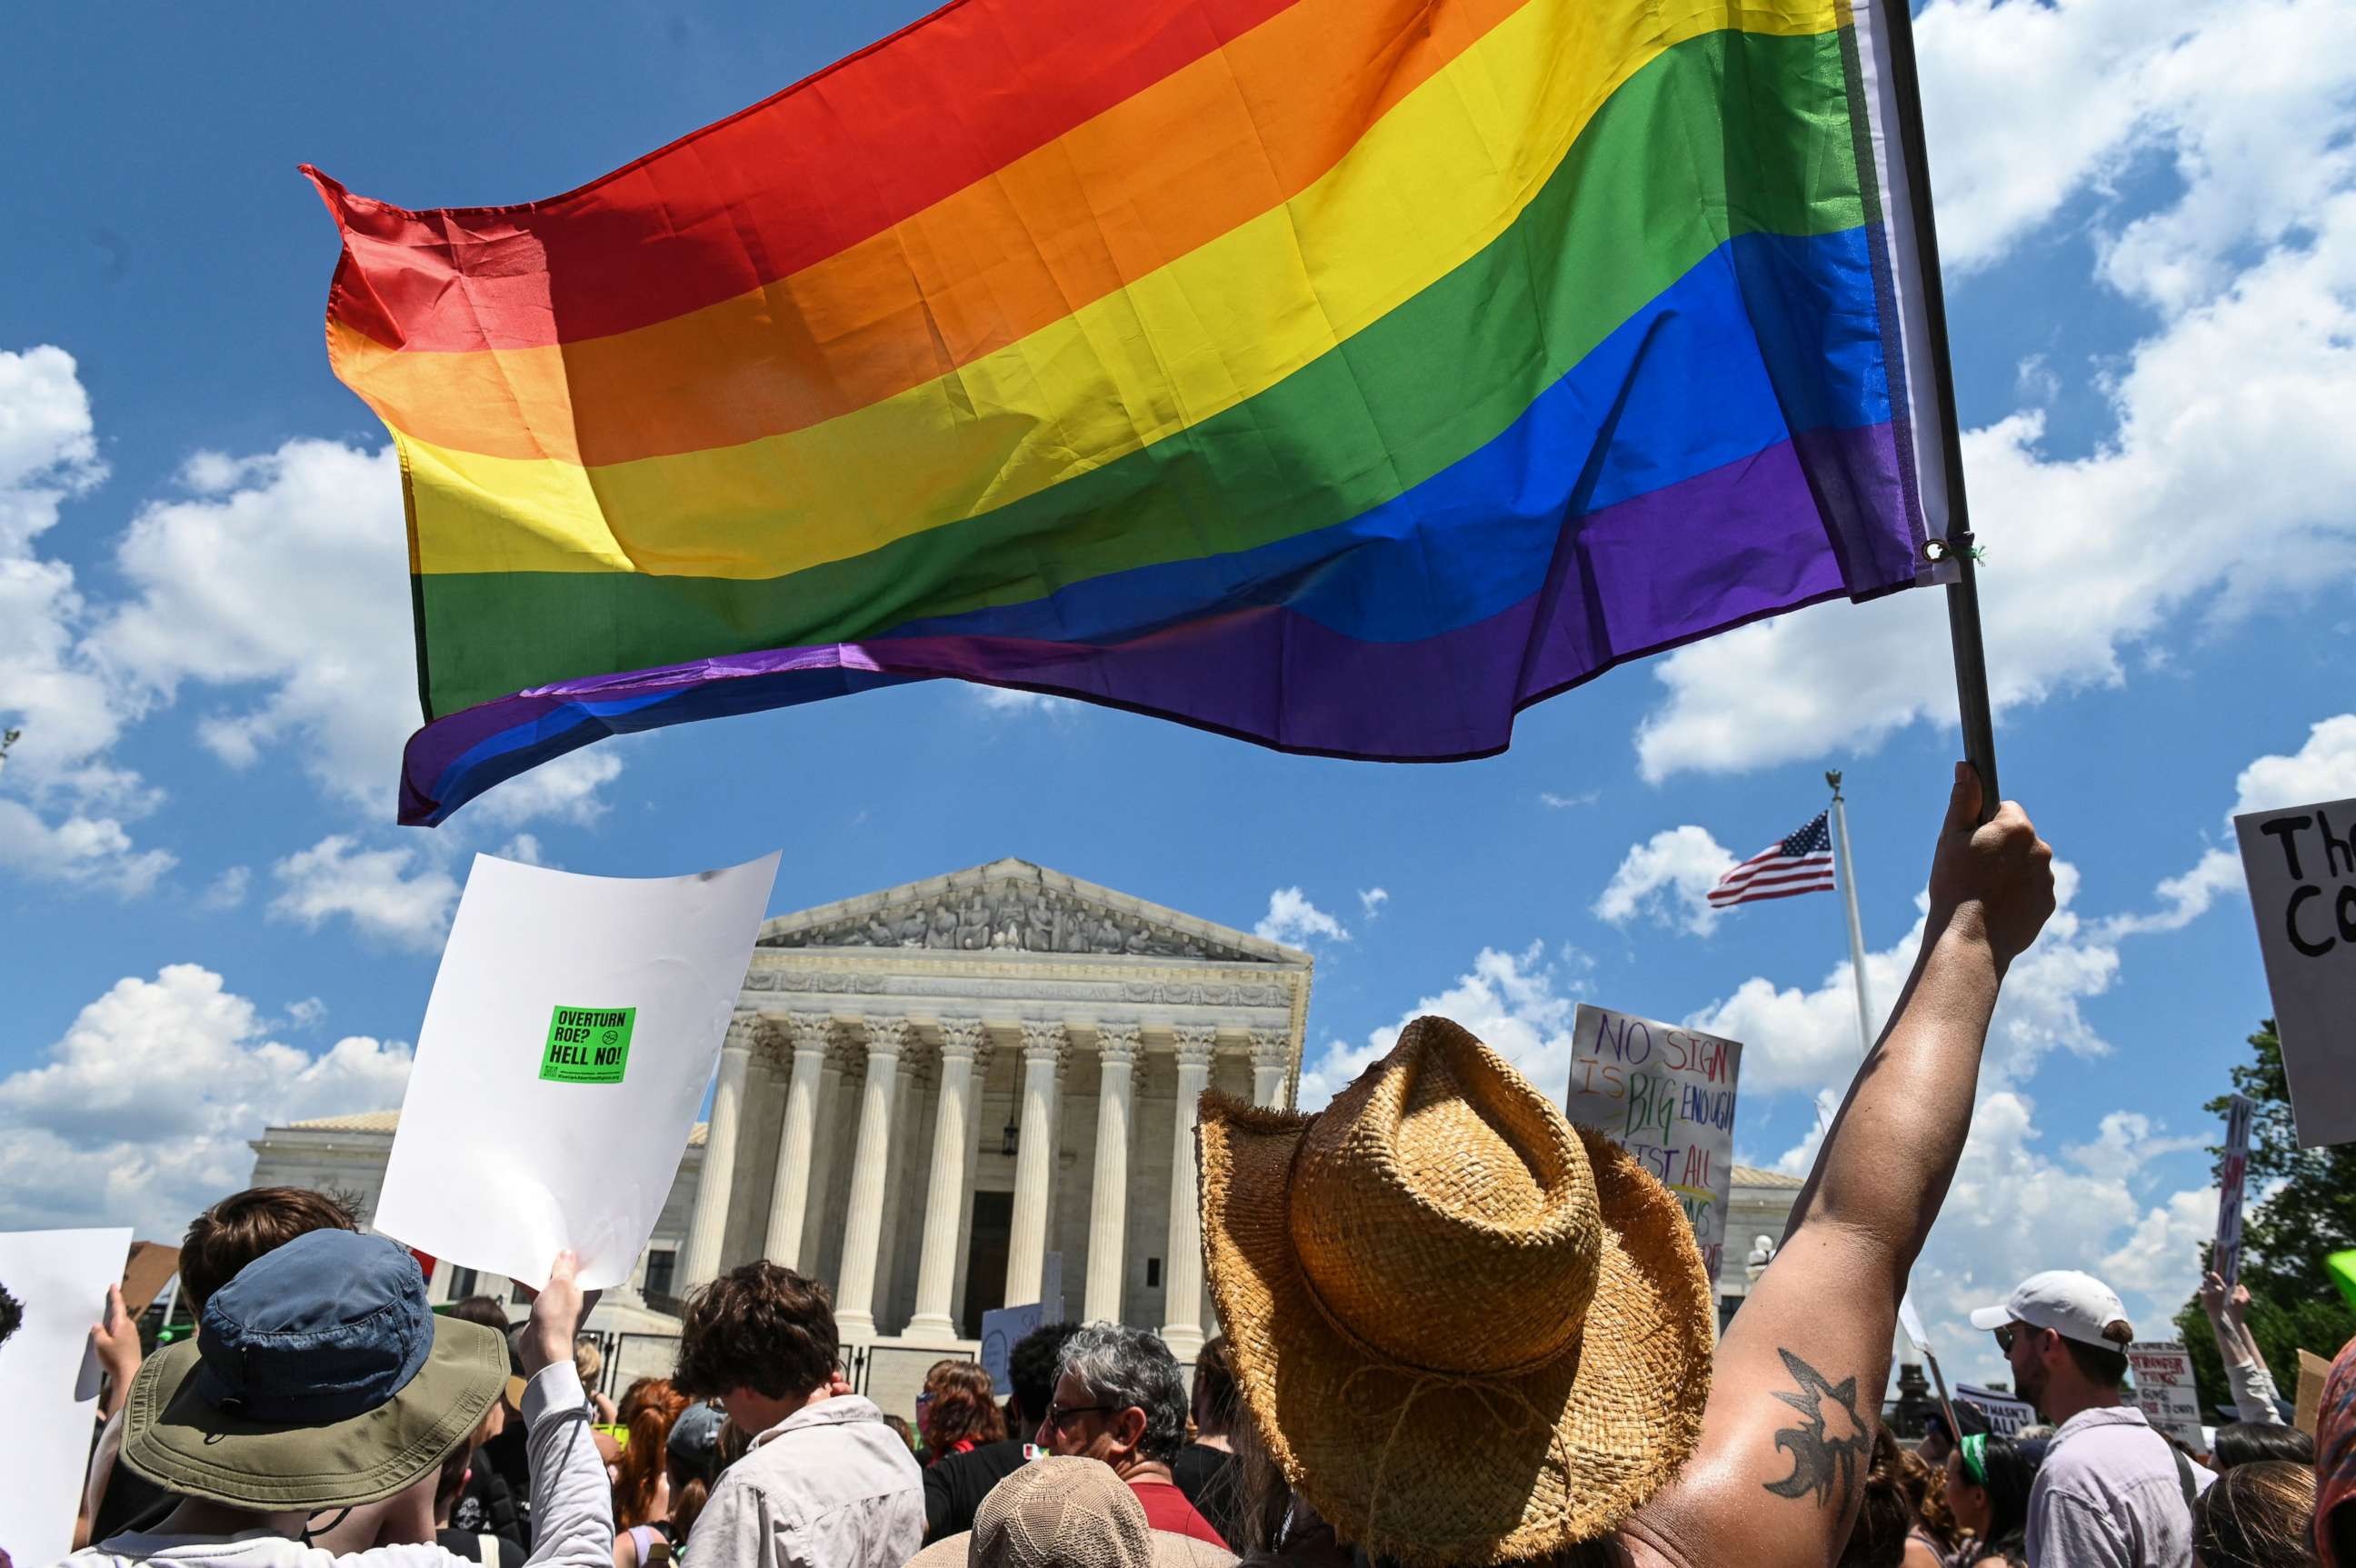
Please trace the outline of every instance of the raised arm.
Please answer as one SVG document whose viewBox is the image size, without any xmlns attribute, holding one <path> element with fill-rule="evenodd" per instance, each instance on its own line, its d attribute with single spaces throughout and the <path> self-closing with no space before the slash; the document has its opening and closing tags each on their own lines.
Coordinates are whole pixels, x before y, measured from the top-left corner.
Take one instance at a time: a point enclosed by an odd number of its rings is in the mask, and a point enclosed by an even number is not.
<svg viewBox="0 0 2356 1568">
<path fill-rule="evenodd" d="M 2210 1319 L 2240 1421 L 2263 1424 L 2284 1424 L 2276 1402 L 2278 1391 L 2262 1354 L 2246 1326 L 2245 1316 L 2249 1296 L 2246 1287 L 2237 1284 L 2229 1292 L 2217 1273 L 2206 1272 L 2198 1295 Z"/>
<path fill-rule="evenodd" d="M 1900 1300 L 1909 1271 L 1943 1201 L 1968 1130 L 1981 1054 L 2001 981 L 2011 961 L 2032 941 L 2055 907 L 2051 850 L 2012 802 L 1981 826 L 1978 777 L 1961 763 L 1929 875 L 1931 904 L 1921 953 L 1886 1031 L 1856 1077 L 1795 1204 L 1782 1250 L 1756 1284 L 1719 1348 L 1699 1448 L 1680 1477 L 1639 1512 L 1628 1533 L 1673 1563 L 1815 1565 L 1836 1560 L 1847 1537 L 1878 1419 Z"/>
</svg>

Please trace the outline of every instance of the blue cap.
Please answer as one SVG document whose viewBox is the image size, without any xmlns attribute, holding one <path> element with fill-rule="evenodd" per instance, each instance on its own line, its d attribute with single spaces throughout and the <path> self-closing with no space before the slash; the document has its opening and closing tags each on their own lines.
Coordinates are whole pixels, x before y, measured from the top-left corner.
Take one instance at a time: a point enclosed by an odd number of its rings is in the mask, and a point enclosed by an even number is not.
<svg viewBox="0 0 2356 1568">
<path fill-rule="evenodd" d="M 668 1456 L 681 1462 L 707 1467 L 714 1463 L 721 1431 L 726 1418 L 723 1411 L 708 1404 L 691 1405 L 673 1423 L 665 1444 Z"/>
<path fill-rule="evenodd" d="M 407 1250 L 387 1238 L 327 1228 L 307 1232 L 256 1259 L 209 1299 L 199 1318 L 195 1391 L 207 1404 L 252 1421 L 316 1425 L 348 1419 L 386 1404 L 418 1373 L 434 1348 L 434 1325 L 420 1268 Z"/>
</svg>

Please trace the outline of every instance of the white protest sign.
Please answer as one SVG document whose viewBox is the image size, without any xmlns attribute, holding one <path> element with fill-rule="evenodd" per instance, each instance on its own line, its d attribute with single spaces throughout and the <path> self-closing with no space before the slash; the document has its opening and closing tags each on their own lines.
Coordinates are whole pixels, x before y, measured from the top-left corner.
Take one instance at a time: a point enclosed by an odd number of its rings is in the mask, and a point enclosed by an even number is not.
<svg viewBox="0 0 2356 1568">
<path fill-rule="evenodd" d="M 2198 1451 L 2206 1450 L 2191 1360 L 2181 1341 L 2136 1341 L 2128 1346 L 2128 1359 L 2135 1377 L 2136 1402 L 2152 1427 Z"/>
<path fill-rule="evenodd" d="M 7 1462 L 0 1465 L 0 1550 L 23 1568 L 60 1561 L 70 1552 L 101 1382 L 89 1332 L 106 1312 L 108 1287 L 121 1282 L 134 1235 L 129 1228 L 0 1232 L 0 1286 L 23 1305 L 23 1322 L 0 1348 L 0 1408 L 19 1441 L 9 1443 Z"/>
<path fill-rule="evenodd" d="M 2242 1242 L 2242 1212 L 2254 1104 L 2246 1096 L 2234 1095 L 2230 1102 L 2221 1181 L 2219 1208 L 2211 1265 L 2229 1290 L 2237 1283 Z"/>
<path fill-rule="evenodd" d="M 980 1328 L 979 1361 L 991 1379 L 1001 1400 L 1012 1391 L 1010 1359 L 1012 1347 L 1038 1327 L 1064 1321 L 1061 1252 L 1046 1254 L 1040 1301 L 983 1311 Z"/>
<path fill-rule="evenodd" d="M 1969 1383 L 1958 1383 L 1954 1390 L 1954 1402 L 1958 1406 L 1965 1404 L 1976 1406 L 1987 1417 L 1992 1434 L 2009 1438 L 2025 1426 L 2036 1423 L 2038 1419 L 2033 1404 Z"/>
<path fill-rule="evenodd" d="M 559 1250 L 579 1253 L 581 1288 L 600 1289 L 626 1280 L 669 1192 L 739 994 L 780 856 L 776 853 L 738 867 L 673 878 L 622 879 L 576 875 L 478 855 L 475 860 L 427 1005 L 374 1226 L 433 1257 L 540 1285 Z"/>
<path fill-rule="evenodd" d="M 1566 1112 L 1572 1122 L 1604 1133 L 1623 1146 L 1678 1197 L 1695 1230 L 1710 1279 L 1719 1277 L 1730 1202 L 1732 1136 L 1740 1044 L 1654 1021 L 1581 1004 L 1577 1010 Z"/>
<path fill-rule="evenodd" d="M 2297 1139 L 2303 1148 L 2356 1141 L 2356 798 L 2337 802 L 2244 814 L 2234 818 L 2288 1083 Z"/>
</svg>

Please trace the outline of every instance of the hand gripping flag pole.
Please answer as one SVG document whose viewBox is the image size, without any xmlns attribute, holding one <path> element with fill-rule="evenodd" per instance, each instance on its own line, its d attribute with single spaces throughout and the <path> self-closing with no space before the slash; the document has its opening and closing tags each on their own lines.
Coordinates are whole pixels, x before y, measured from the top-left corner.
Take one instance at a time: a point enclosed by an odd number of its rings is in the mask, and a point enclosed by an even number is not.
<svg viewBox="0 0 2356 1568">
<path fill-rule="evenodd" d="M 1971 527 L 1960 445 L 1931 184 L 1908 0 L 1891 0 L 1884 11 L 1893 87 L 1899 100 L 1898 130 L 1908 171 L 1911 212 L 1920 250 L 1922 286 L 1933 372 L 1938 388 L 1949 517 L 1944 543 L 1930 545 L 1934 560 L 1953 560 L 1956 575 L 1947 585 L 1947 602 L 1964 749 L 1982 785 L 1981 821 L 1991 821 L 2001 800 L 1976 576 L 1977 553 Z"/>
</svg>

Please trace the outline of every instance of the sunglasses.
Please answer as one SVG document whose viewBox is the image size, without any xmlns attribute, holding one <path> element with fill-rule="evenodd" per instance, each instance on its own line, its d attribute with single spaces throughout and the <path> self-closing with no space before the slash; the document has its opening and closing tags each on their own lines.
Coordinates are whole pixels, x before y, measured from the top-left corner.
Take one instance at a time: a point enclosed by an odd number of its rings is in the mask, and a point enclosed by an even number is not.
<svg viewBox="0 0 2356 1568">
<path fill-rule="evenodd" d="M 1117 1407 L 1098 1406 L 1064 1407 L 1051 1403 L 1045 1414 L 1044 1424 L 1060 1434 L 1065 1431 L 1070 1419 L 1081 1414 L 1108 1412 Z"/>
<path fill-rule="evenodd" d="M 2001 1352 L 2009 1355 L 2017 1340 L 2024 1334 L 2037 1332 L 2032 1326 L 2018 1323 L 2013 1323 L 1999 1326 L 1992 1331 Z"/>
</svg>

